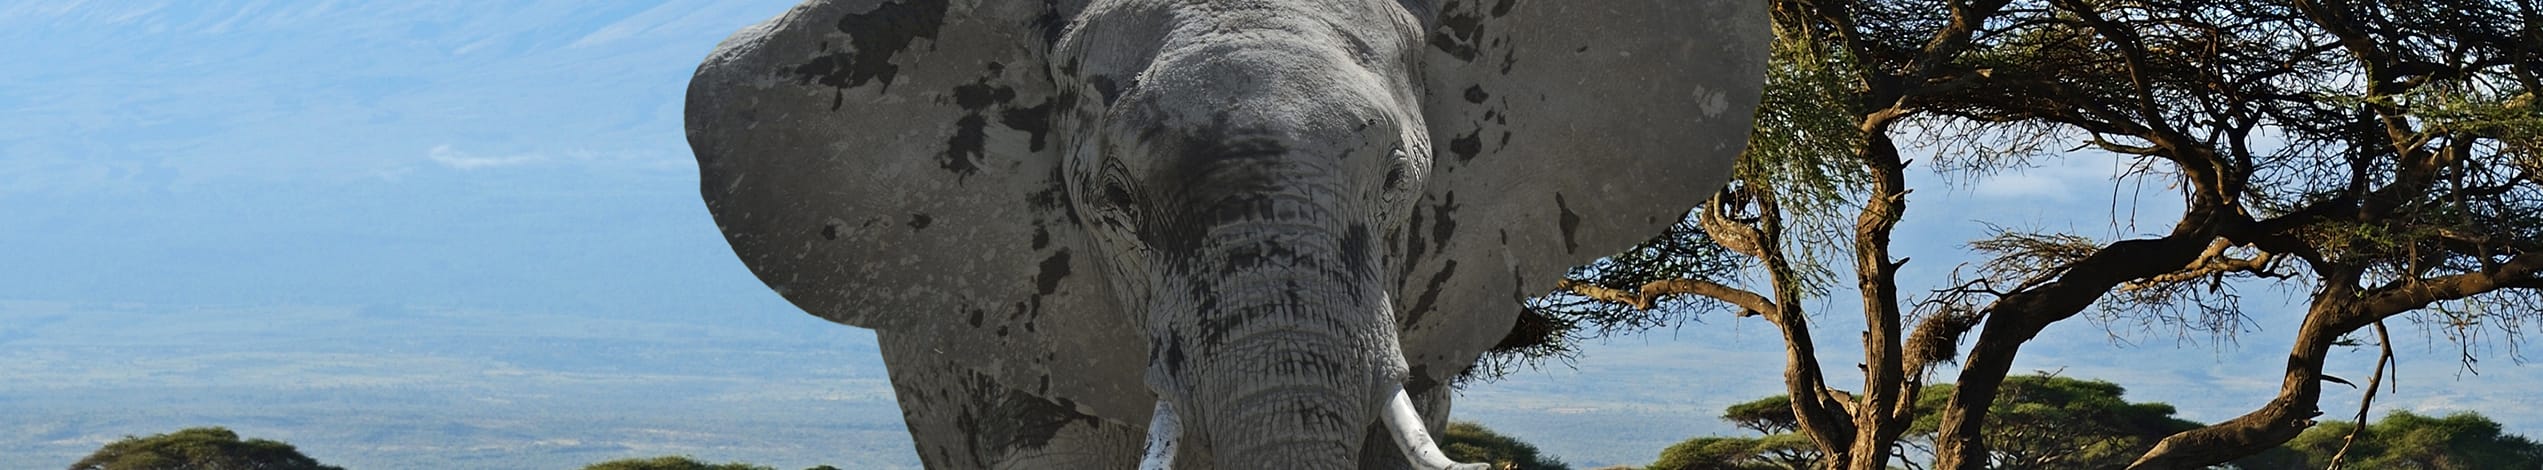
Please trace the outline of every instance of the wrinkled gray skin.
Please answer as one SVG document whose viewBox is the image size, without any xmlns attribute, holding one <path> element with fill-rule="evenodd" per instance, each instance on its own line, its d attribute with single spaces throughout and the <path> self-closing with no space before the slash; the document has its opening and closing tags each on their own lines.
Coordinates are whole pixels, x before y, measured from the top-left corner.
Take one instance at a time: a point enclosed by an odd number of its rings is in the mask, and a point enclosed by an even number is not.
<svg viewBox="0 0 2543 470">
<path fill-rule="evenodd" d="M 1522 299 L 1549 289 L 1567 268 L 1650 237 L 1720 186 L 1743 143 L 1762 80 L 1766 38 L 1763 2 L 1746 0 L 815 0 L 728 39 L 699 69 L 688 94 L 687 125 L 708 206 L 739 256 L 765 283 L 811 314 L 876 330 L 920 457 L 932 468 L 1128 468 L 1137 464 L 1146 426 L 1159 399 L 1179 412 L 1182 468 L 1391 468 L 1406 461 L 1375 424 L 1394 387 L 1408 390 L 1434 433 L 1448 416 L 1448 382 L 1509 331 Z"/>
</svg>

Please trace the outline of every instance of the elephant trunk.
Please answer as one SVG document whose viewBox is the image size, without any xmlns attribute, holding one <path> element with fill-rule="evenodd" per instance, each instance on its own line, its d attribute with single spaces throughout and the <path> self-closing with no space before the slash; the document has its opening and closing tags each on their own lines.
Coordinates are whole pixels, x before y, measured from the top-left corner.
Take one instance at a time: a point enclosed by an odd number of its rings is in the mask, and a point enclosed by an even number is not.
<svg viewBox="0 0 2543 470">
<path fill-rule="evenodd" d="M 1348 468 L 1356 465 L 1367 427 L 1377 418 L 1386 385 L 1397 383 L 1403 368 L 1392 325 L 1373 321 L 1387 314 L 1371 306 L 1335 305 L 1310 299 L 1303 301 L 1279 301 L 1224 313 L 1241 316 L 1251 313 L 1261 316 L 1256 325 L 1226 339 L 1212 361 L 1199 365 L 1207 376 L 1234 379 L 1193 384 L 1198 399 L 1204 400 L 1218 468 Z M 1333 296 L 1337 293 L 1269 285 L 1253 295 L 1284 297 Z"/>
<path fill-rule="evenodd" d="M 1220 228 L 1211 239 L 1214 266 L 1188 278 L 1207 279 L 1185 289 L 1198 315 L 1184 317 L 1191 323 L 1167 325 L 1159 371 L 1182 392 L 1186 430 L 1202 432 L 1217 468 L 1350 468 L 1356 466 L 1366 433 L 1406 373 L 1392 312 L 1370 266 L 1378 261 L 1365 252 L 1366 230 L 1328 230 L 1304 223 L 1262 223 Z"/>
<path fill-rule="evenodd" d="M 1215 467 L 1228 469 L 1315 468 L 1355 468 L 1370 418 L 1375 418 L 1377 408 L 1365 400 L 1365 380 L 1346 384 L 1330 384 L 1334 381 L 1294 377 L 1267 377 L 1259 383 L 1225 388 L 1230 400 L 1212 409 L 1210 436 L 1214 444 Z"/>
</svg>

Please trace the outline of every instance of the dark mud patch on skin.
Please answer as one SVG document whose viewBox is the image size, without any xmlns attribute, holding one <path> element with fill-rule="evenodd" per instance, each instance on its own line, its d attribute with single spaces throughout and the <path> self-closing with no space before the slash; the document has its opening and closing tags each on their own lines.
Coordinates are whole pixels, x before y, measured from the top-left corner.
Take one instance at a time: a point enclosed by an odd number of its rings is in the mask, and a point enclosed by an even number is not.
<svg viewBox="0 0 2543 470">
<path fill-rule="evenodd" d="M 1044 449 L 1067 427 L 1074 424 L 1092 428 L 1101 426 L 1101 419 L 1074 411 L 1073 404 L 1048 400 L 1024 391 L 1007 388 L 997 383 L 994 378 L 974 372 L 963 380 L 965 388 L 973 392 L 962 404 L 962 410 L 956 417 L 956 427 L 972 438 L 975 449 Z"/>
<path fill-rule="evenodd" d="M 1445 260 L 1442 269 L 1437 272 L 1428 280 L 1425 288 L 1411 308 L 1406 311 L 1407 317 L 1405 324 L 1416 324 L 1434 308 L 1438 297 L 1445 284 L 1455 273 L 1458 264 L 1455 259 Z"/>
<path fill-rule="evenodd" d="M 948 138 L 946 151 L 940 157 L 940 166 L 963 177 L 976 174 L 986 156 L 986 133 L 989 121 L 985 115 L 993 106 L 1001 106 L 1015 99 L 1016 94 L 1012 87 L 990 85 L 987 77 L 978 82 L 959 86 L 951 90 L 951 97 L 956 105 L 968 112 L 955 122 L 955 132 Z M 999 73 L 1000 67 L 992 63 L 989 72 L 993 76 Z"/>
<path fill-rule="evenodd" d="M 1470 161 L 1480 154 L 1482 150 L 1482 142 L 1480 136 L 1483 130 L 1479 127 L 1465 134 L 1452 139 L 1449 147 L 1452 153 L 1457 157 L 1457 161 L 1461 163 Z"/>
<path fill-rule="evenodd" d="M 1055 293 L 1060 282 L 1071 274 L 1072 269 L 1069 252 L 1065 249 L 1057 251 L 1052 255 L 1041 262 L 1039 266 L 1039 273 L 1034 277 L 1038 295 L 1047 296 Z"/>
<path fill-rule="evenodd" d="M 1565 246 L 1566 253 L 1576 253 L 1579 244 L 1575 241 L 1575 234 L 1582 220 L 1580 216 L 1569 209 L 1561 193 L 1556 193 L 1556 200 L 1560 214 L 1558 224 Z"/>
<path fill-rule="evenodd" d="M 1433 248 L 1434 252 L 1444 253 L 1446 243 L 1456 232 L 1457 223 L 1454 218 L 1453 213 L 1461 206 L 1455 202 L 1455 192 L 1443 192 L 1441 203 L 1432 207 L 1432 214 L 1431 239 L 1435 244 Z"/>
<path fill-rule="evenodd" d="M 1371 249 L 1372 236 L 1367 225 L 1354 223 L 1349 227 L 1341 243 L 1344 266 L 1353 274 L 1374 277 L 1374 259 Z"/>
<path fill-rule="evenodd" d="M 825 85 L 843 89 L 861 87 L 871 83 L 878 83 L 887 90 L 900 68 L 890 60 L 907 49 L 918 38 L 936 39 L 950 2 L 921 0 L 883 4 L 866 13 L 844 15 L 836 24 L 837 30 L 850 36 L 849 49 L 822 55 L 796 67 L 793 71 L 800 81 Z"/>
</svg>

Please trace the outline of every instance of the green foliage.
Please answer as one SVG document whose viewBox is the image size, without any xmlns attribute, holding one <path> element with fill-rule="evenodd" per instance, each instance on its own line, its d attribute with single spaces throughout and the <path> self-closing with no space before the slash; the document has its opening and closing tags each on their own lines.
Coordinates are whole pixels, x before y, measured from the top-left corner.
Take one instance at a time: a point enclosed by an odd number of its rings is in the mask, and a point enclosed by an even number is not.
<svg viewBox="0 0 2543 470">
<path fill-rule="evenodd" d="M 1559 459 L 1542 455 L 1536 447 L 1511 437 L 1500 434 L 1474 422 L 1458 421 L 1451 423 L 1444 432 L 1440 443 L 1442 451 L 1451 459 L 1462 462 L 1486 462 L 1498 469 L 1537 470 L 1569 470 L 1569 466 Z"/>
<path fill-rule="evenodd" d="M 1767 435 L 1798 431 L 1798 423 L 1794 415 L 1789 395 L 1776 395 L 1768 397 L 1733 405 L 1725 409 L 1722 419 L 1742 428 L 1754 430 Z"/>
<path fill-rule="evenodd" d="M 1693 438 L 1671 446 L 1662 452 L 1658 460 L 1644 468 L 1648 470 L 1765 470 L 1781 468 L 1763 461 L 1765 439 L 1708 436 Z"/>
<path fill-rule="evenodd" d="M 1784 251 L 1798 256 L 1798 286 L 1813 295 L 1823 294 L 1833 273 L 1824 267 L 1825 260 L 1843 259 L 1841 250 L 1850 245 L 1853 219 L 1847 205 L 1862 194 L 1870 178 L 1868 170 L 1854 159 L 1867 140 L 1858 125 L 1857 91 L 1853 88 L 1861 76 L 1848 66 L 1854 62 L 1842 48 L 1832 47 L 1813 34 L 1801 34 L 1782 22 L 1777 22 L 1776 39 L 1772 42 L 1765 87 L 1749 142 L 1733 170 L 1740 186 L 1770 191 L 1789 223 Z"/>
<path fill-rule="evenodd" d="M 1991 453 L 1989 468 L 2005 469 L 2048 468 L 2114 468 L 2123 467 L 2164 436 L 2200 426 L 2196 423 L 2171 417 L 2176 409 L 2164 403 L 2128 403 L 2123 388 L 2110 382 L 2038 375 L 2007 378 L 1995 403 L 1989 408 L 1984 435 Z M 1820 455 L 1810 441 L 1797 433 L 1798 426 L 1787 395 L 1777 395 L 1726 407 L 1721 419 L 1765 435 L 1756 439 L 1709 437 L 1693 439 L 1666 450 L 1654 469 L 1695 468 L 1749 469 L 1754 468 L 1816 468 Z M 1929 386 L 1918 395 L 1917 419 L 1907 430 L 1907 440 L 1930 440 L 1940 424 L 1941 411 L 1954 387 L 1948 383 Z M 1729 466 L 1700 466 L 1703 461 Z"/>
<path fill-rule="evenodd" d="M 621 459 L 592 464 L 581 470 L 774 470 L 773 467 L 754 465 L 738 462 L 722 464 L 709 464 L 684 456 L 663 456 L 645 459 Z"/>
<path fill-rule="evenodd" d="M 219 469 L 321 470 L 343 470 L 338 467 L 323 465 L 299 452 L 287 443 L 263 439 L 242 440 L 233 431 L 220 427 L 199 427 L 145 437 L 127 437 L 104 446 L 87 457 L 70 466 L 69 470 L 174 470 Z"/>
<path fill-rule="evenodd" d="M 1651 470 L 1725 470 L 1814 469 L 1820 466 L 1821 454 L 1809 439 L 1797 433 L 1799 429 L 1789 397 L 1785 395 L 1775 395 L 1727 407 L 1721 418 L 1739 427 L 1760 432 L 1764 437 L 1749 438 L 1709 436 L 1693 438 L 1665 449 L 1654 463 L 1645 468 Z"/>
<path fill-rule="evenodd" d="M 2075 379 L 2042 374 L 2006 378 L 1985 419 L 1984 436 L 1989 451 L 1990 469 L 2118 468 L 2126 465 L 2167 435 L 2199 427 L 2199 423 L 2174 418 L 2175 408 L 2163 403 L 2128 403 L 2124 398 L 2125 389 L 2108 381 Z M 1931 386 L 1919 394 L 1917 420 L 1908 430 L 1909 435 L 1930 438 L 1939 426 L 1943 409 L 1953 388 L 1949 383 Z"/>
<path fill-rule="evenodd" d="M 2368 426 L 2343 459 L 2343 468 L 2448 470 L 2467 469 L 2543 469 L 2543 445 L 2522 436 L 2503 433 L 2499 424 L 2473 411 L 2460 412 L 2441 417 L 2431 417 L 2399 410 Z M 2348 434 L 2357 428 L 2354 422 L 2328 421 L 2309 429 L 2285 445 L 2283 449 L 2232 462 L 2235 466 L 2248 470 L 2313 469 L 2327 468 L 2333 455 L 2337 454 Z"/>
</svg>

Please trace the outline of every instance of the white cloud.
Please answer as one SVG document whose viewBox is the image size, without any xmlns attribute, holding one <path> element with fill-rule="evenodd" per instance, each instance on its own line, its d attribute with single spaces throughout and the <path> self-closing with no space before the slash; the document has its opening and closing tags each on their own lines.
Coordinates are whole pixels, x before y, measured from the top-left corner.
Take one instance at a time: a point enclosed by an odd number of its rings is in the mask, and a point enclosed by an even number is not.
<svg viewBox="0 0 2543 470">
<path fill-rule="evenodd" d="M 427 153 L 427 159 L 444 167 L 465 171 L 496 168 L 529 166 L 534 165 L 576 167 L 587 169 L 608 169 L 650 171 L 682 171 L 694 168 L 694 163 L 687 155 L 647 150 L 603 151 L 580 149 L 537 151 L 506 155 L 481 155 L 457 149 L 447 143 L 433 147 Z M 396 175 L 378 175 L 393 180 Z"/>
<path fill-rule="evenodd" d="M 569 156 L 580 161 L 613 166 L 626 169 L 655 172 L 693 172 L 697 167 L 693 156 L 683 147 L 676 151 L 650 150 L 631 150 L 611 152 L 598 152 L 583 150 L 569 152 Z"/>
<path fill-rule="evenodd" d="M 430 160 L 448 167 L 461 170 L 473 170 L 489 168 L 516 166 L 547 161 L 547 156 L 533 153 L 503 156 L 481 156 L 453 149 L 449 144 L 435 146 L 426 154 Z"/>
</svg>

